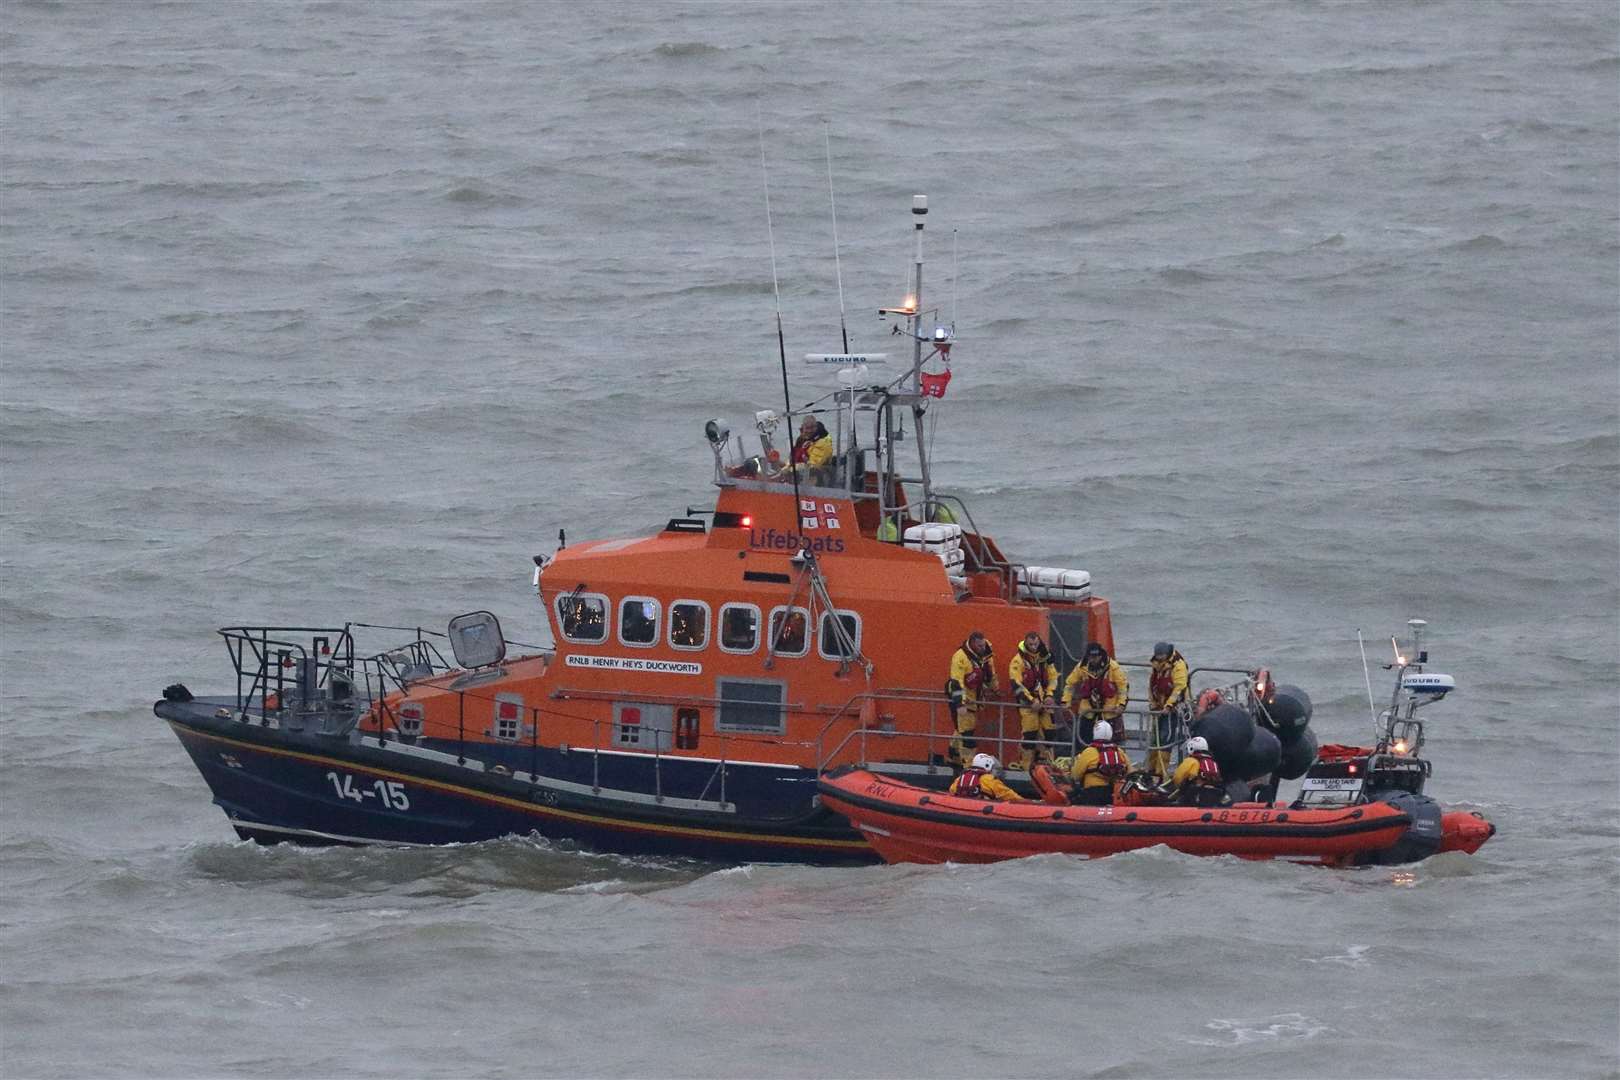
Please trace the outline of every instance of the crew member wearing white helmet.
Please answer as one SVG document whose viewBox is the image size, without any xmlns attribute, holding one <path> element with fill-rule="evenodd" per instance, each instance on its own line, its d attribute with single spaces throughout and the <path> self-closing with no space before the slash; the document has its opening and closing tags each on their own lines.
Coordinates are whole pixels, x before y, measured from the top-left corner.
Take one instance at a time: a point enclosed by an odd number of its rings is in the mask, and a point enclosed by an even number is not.
<svg viewBox="0 0 1620 1080">
<path fill-rule="evenodd" d="M 951 783 L 948 793 L 959 796 L 1017 802 L 1029 801 L 1020 796 L 997 777 L 1000 764 L 994 756 L 984 753 L 980 753 L 974 756 L 970 765 Z"/>
<path fill-rule="evenodd" d="M 1073 799 L 1075 803 L 1089 805 L 1111 805 L 1116 788 L 1132 769 L 1132 764 L 1126 752 L 1113 742 L 1113 728 L 1107 720 L 1097 720 L 1094 726 L 1091 743 L 1075 758 L 1071 770 L 1071 777 L 1075 784 Z"/>
<path fill-rule="evenodd" d="M 1210 754 L 1207 740 L 1201 736 L 1195 736 L 1186 743 L 1187 755 L 1177 768 L 1171 779 L 1171 797 L 1182 804 L 1204 806 L 1218 805 L 1225 800 L 1225 785 L 1218 765 Z"/>
</svg>

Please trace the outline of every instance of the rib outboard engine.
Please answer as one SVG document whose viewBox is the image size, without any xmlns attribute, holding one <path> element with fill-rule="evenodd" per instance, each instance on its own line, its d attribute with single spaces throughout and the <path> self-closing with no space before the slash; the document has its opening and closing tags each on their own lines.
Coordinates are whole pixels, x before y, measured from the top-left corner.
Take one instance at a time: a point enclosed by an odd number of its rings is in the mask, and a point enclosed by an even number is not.
<svg viewBox="0 0 1620 1080">
<path fill-rule="evenodd" d="M 1385 803 L 1411 816 L 1412 823 L 1398 841 L 1390 847 L 1367 854 L 1364 862 L 1375 865 L 1391 865 L 1423 860 L 1437 853 L 1441 848 L 1443 836 L 1442 811 L 1438 803 L 1428 796 L 1398 789 L 1388 790 L 1375 790 L 1368 793 L 1367 801 Z"/>
</svg>

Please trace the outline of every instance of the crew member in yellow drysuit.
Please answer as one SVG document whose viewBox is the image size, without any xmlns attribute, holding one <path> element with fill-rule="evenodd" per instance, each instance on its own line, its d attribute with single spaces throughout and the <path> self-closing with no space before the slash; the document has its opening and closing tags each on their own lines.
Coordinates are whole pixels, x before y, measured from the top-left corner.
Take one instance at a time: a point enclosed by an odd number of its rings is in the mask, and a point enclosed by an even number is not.
<svg viewBox="0 0 1620 1080">
<path fill-rule="evenodd" d="M 1216 806 L 1226 802 L 1225 785 L 1218 765 L 1210 754 L 1207 740 L 1200 736 L 1195 736 L 1186 743 L 1187 754 L 1172 776 L 1168 796 L 1183 805 Z"/>
<path fill-rule="evenodd" d="M 1154 712 L 1155 749 L 1150 750 L 1146 766 L 1157 780 L 1163 781 L 1168 771 L 1168 747 L 1175 733 L 1174 711 L 1186 701 L 1188 686 L 1188 667 L 1185 660 L 1170 642 L 1157 642 L 1154 648 L 1149 675 L 1149 707 Z"/>
<path fill-rule="evenodd" d="M 1092 740 L 1074 760 L 1070 775 L 1076 786 L 1071 799 L 1076 803 L 1090 805 L 1111 805 L 1117 785 L 1131 772 L 1132 764 L 1125 751 L 1113 743 L 1113 731 L 1107 720 L 1098 720 L 1095 724 Z"/>
<path fill-rule="evenodd" d="M 982 631 L 973 630 L 963 645 L 952 655 L 949 678 L 945 686 L 957 732 L 950 743 L 950 759 L 953 764 L 961 764 L 976 747 L 977 709 L 981 699 L 997 687 L 992 661 L 992 648 Z"/>
<path fill-rule="evenodd" d="M 1074 712 L 1077 718 L 1079 740 L 1093 742 L 1093 725 L 1100 720 L 1108 720 L 1111 729 L 1120 724 L 1122 715 L 1129 698 L 1129 686 L 1125 673 L 1118 663 L 1112 660 L 1101 644 L 1093 642 L 1087 646 L 1082 663 L 1075 666 L 1065 681 L 1063 704 Z"/>
<path fill-rule="evenodd" d="M 1020 766 L 1027 771 L 1037 759 L 1050 762 L 1052 756 L 1048 748 L 1037 743 L 1051 740 L 1054 728 L 1053 711 L 1056 701 L 1058 671 L 1047 647 L 1038 634 L 1031 632 L 1026 634 L 1009 663 L 1009 684 L 1019 707 L 1023 742 Z"/>
<path fill-rule="evenodd" d="M 995 775 L 1000 766 L 996 758 L 991 755 L 982 753 L 975 755 L 971 764 L 957 777 L 953 780 L 948 790 L 948 794 L 1001 801 L 1023 802 L 1029 801 L 1020 796 Z"/>
</svg>

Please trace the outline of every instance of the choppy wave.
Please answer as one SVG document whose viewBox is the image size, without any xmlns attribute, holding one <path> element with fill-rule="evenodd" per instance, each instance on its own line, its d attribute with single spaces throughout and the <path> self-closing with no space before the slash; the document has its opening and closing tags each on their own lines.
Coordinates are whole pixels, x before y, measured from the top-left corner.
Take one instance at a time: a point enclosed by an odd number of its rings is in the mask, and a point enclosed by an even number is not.
<svg viewBox="0 0 1620 1080">
<path fill-rule="evenodd" d="M 1619 502 L 1613 5 L 1194 10 L 929 8 L 922 36 L 859 31 L 864 9 L 722 3 L 605 22 L 589 9 L 548 8 L 542 50 L 523 7 L 314 4 L 289 21 L 266 8 L 12 3 L 5 18 L 4 281 L 0 291 L 0 686 L 5 1070 L 18 1075 L 921 1075 L 1278 1076 L 1373 1060 L 1425 1075 L 1615 1075 L 1617 830 L 1614 631 Z M 1364 740 L 1370 712 L 1355 631 L 1365 629 L 1380 703 L 1385 632 L 1428 617 L 1434 660 L 1461 688 L 1426 714 L 1438 798 L 1489 815 L 1502 831 L 1480 854 L 1350 872 L 1143 851 L 1094 863 L 1050 856 L 997 865 L 733 868 L 589 854 L 531 837 L 444 849 L 267 849 L 240 842 L 151 702 L 168 682 L 231 691 L 217 625 L 355 617 L 408 626 L 487 606 L 527 641 L 545 637 L 525 566 L 556 537 L 630 536 L 707 499 L 712 463 L 700 426 L 781 405 L 771 266 L 774 245 L 795 404 L 829 390 L 797 357 L 837 339 L 841 300 L 853 347 L 908 357 L 875 310 L 898 299 L 914 250 L 911 193 L 928 192 L 925 301 L 958 326 L 950 394 L 936 406 L 935 476 L 1013 558 L 1091 570 L 1126 659 L 1168 635 L 1199 664 L 1266 665 L 1312 692 L 1322 739 Z M 1076 1007 L 1031 1008 L 1031 986 L 1073 990 Z M 840 262 L 834 266 L 827 173 L 837 196 Z M 963 963 L 999 984 L 965 992 Z M 765 228 L 762 141 L 774 218 Z"/>
</svg>

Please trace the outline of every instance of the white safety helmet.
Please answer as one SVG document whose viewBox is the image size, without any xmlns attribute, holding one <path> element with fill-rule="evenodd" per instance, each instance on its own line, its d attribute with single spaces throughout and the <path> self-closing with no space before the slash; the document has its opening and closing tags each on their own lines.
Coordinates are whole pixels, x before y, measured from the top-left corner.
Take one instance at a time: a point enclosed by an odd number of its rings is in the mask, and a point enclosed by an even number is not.
<svg viewBox="0 0 1620 1080">
<path fill-rule="evenodd" d="M 1187 753 L 1208 752 L 1209 748 L 1207 740 L 1201 736 L 1195 736 L 1188 740 L 1186 747 Z"/>
<path fill-rule="evenodd" d="M 1113 729 L 1111 724 L 1106 721 L 1098 721 L 1094 727 L 1094 741 L 1111 741 L 1113 737 Z"/>
<path fill-rule="evenodd" d="M 975 768 L 993 772 L 999 767 L 999 763 L 995 757 L 986 753 L 979 753 L 974 756 L 971 765 Z"/>
</svg>

